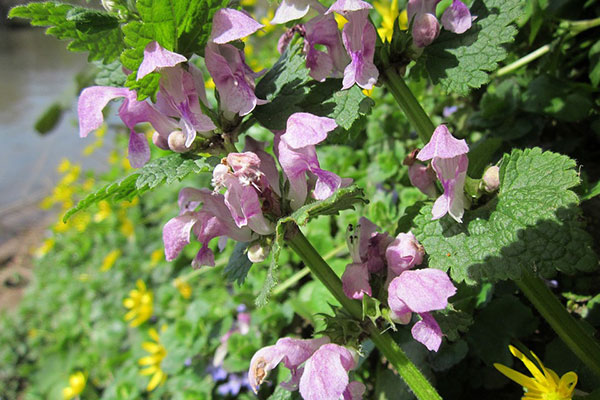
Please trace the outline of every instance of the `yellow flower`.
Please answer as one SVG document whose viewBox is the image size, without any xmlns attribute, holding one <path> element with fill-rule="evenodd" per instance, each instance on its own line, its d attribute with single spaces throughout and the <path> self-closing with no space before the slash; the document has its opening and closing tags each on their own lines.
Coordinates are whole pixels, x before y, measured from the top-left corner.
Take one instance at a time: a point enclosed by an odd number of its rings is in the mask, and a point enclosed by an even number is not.
<svg viewBox="0 0 600 400">
<path fill-rule="evenodd" d="M 376 10 L 382 17 L 381 27 L 377 29 L 379 35 L 382 41 L 387 41 L 391 42 L 393 34 L 394 26 L 396 18 L 398 18 L 399 14 L 398 4 L 398 0 L 391 0 L 388 5 L 378 1 L 375 1 L 373 4 Z"/>
<path fill-rule="evenodd" d="M 150 260 L 151 260 L 150 265 L 152 267 L 156 266 L 158 263 L 164 259 L 164 250 L 162 249 L 156 249 L 151 253 Z"/>
<path fill-rule="evenodd" d="M 400 13 L 399 18 L 399 25 L 401 30 L 408 30 L 409 25 L 408 22 L 407 10 L 405 9 Z"/>
<path fill-rule="evenodd" d="M 84 182 L 82 186 L 82 189 L 87 192 L 91 191 L 95 182 L 96 181 L 92 178 L 87 178 Z"/>
<path fill-rule="evenodd" d="M 173 285 L 177 288 L 180 293 L 185 299 L 189 299 L 190 298 L 192 293 L 192 289 L 189 283 L 185 281 L 180 278 L 176 278 L 173 282 Z"/>
<path fill-rule="evenodd" d="M 216 87 L 214 82 L 212 78 L 210 78 L 204 82 L 206 90 L 207 89 L 214 89 Z"/>
<path fill-rule="evenodd" d="M 107 271 L 111 269 L 114 265 L 116 261 L 121 254 L 121 252 L 119 249 L 115 249 L 108 253 L 103 260 L 100 270 L 103 271 Z"/>
<path fill-rule="evenodd" d="M 148 341 L 142 343 L 142 348 L 150 354 L 150 355 L 143 357 L 138 360 L 139 365 L 147 367 L 140 371 L 140 374 L 145 375 L 152 375 L 152 376 L 147 386 L 147 391 L 151 391 L 160 385 L 163 384 L 166 379 L 166 375 L 159 366 L 167 353 L 165 347 L 160 343 L 160 339 L 157 331 L 153 328 L 149 330 L 149 334 L 154 341 L 155 342 Z"/>
<path fill-rule="evenodd" d="M 253 6 L 256 4 L 257 0 L 241 0 L 240 4 L 244 7 L 248 7 Z"/>
<path fill-rule="evenodd" d="M 368 89 L 363 89 L 362 91 L 365 96 L 371 97 L 374 89 L 374 86 L 373 88 L 366 90 Z"/>
<path fill-rule="evenodd" d="M 340 31 L 343 27 L 348 21 L 346 18 L 339 14 L 335 13 L 335 19 L 338 25 L 338 29 L 340 29 Z"/>
<path fill-rule="evenodd" d="M 69 376 L 69 386 L 63 388 L 62 392 L 64 400 L 69 400 L 74 398 L 80 395 L 85 387 L 86 382 L 86 378 L 84 374 L 80 371 L 79 371 Z"/>
<path fill-rule="evenodd" d="M 94 214 L 94 219 L 93 217 L 94 222 L 100 222 L 104 220 L 109 217 L 111 213 L 111 209 L 110 205 L 107 200 L 103 200 L 98 203 L 98 205 L 99 211 Z"/>
<path fill-rule="evenodd" d="M 521 400 L 571 400 L 574 389 L 577 383 L 578 377 L 575 372 L 568 372 L 559 379 L 558 375 L 552 370 L 545 367 L 539 358 L 532 351 L 531 354 L 538 365 L 529 359 L 515 347 L 509 345 L 510 352 L 522 362 L 534 377 L 529 377 L 523 374 L 496 362 L 493 366 L 499 371 L 510 379 L 522 386 L 527 390 Z"/>
<path fill-rule="evenodd" d="M 71 168 L 71 164 L 69 160 L 66 158 L 62 158 L 61 161 L 57 167 L 57 171 L 60 173 L 64 174 L 65 173 Z"/>
<path fill-rule="evenodd" d="M 124 318 L 126 321 L 130 321 L 130 326 L 135 328 L 147 320 L 152 316 L 153 308 L 153 297 L 152 292 L 147 290 L 145 283 L 142 280 L 138 279 L 136 283 L 137 288 L 130 291 L 128 298 L 124 299 L 123 304 L 125 307 L 129 309 Z"/>
<path fill-rule="evenodd" d="M 55 239 L 53 238 L 47 238 L 40 247 L 35 250 L 34 255 L 38 258 L 40 258 L 47 254 L 54 246 L 55 244 Z"/>
<path fill-rule="evenodd" d="M 273 9 L 269 9 L 266 16 L 260 19 L 260 23 L 264 25 L 264 27 L 256 33 L 260 37 L 261 37 L 271 32 L 276 29 L 276 26 L 271 24 L 270 22 L 273 18 L 274 17 L 274 13 Z"/>
</svg>

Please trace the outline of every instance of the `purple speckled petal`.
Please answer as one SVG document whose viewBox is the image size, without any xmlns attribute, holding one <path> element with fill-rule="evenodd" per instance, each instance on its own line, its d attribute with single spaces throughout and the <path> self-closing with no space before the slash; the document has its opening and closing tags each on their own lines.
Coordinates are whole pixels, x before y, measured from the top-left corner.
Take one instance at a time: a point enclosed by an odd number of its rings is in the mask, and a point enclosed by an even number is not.
<svg viewBox="0 0 600 400">
<path fill-rule="evenodd" d="M 325 117 L 319 117 L 309 113 L 298 112 L 293 114 L 288 118 L 286 126 L 286 132 L 281 137 L 289 146 L 296 149 L 308 146 L 313 146 L 321 142 L 326 139 L 328 133 L 336 128 L 337 124 L 334 119 Z"/>
<path fill-rule="evenodd" d="M 214 15 L 211 36 L 212 42 L 219 44 L 224 44 L 231 41 L 241 39 L 252 34 L 265 26 L 257 22 L 251 17 L 244 12 L 228 8 L 219 9 Z"/>
<path fill-rule="evenodd" d="M 414 267 L 414 266 L 422 263 L 425 252 L 423 248 L 412 233 L 408 232 L 409 233 L 400 233 L 392 243 L 386 248 L 386 258 L 389 270 L 396 276 L 400 275 L 404 271 Z"/>
<path fill-rule="evenodd" d="M 468 7 L 460 0 L 454 0 L 452 4 L 448 7 L 442 16 L 441 20 L 444 28 L 457 34 L 461 34 L 467 31 L 472 26 L 472 17 Z"/>
<path fill-rule="evenodd" d="M 464 194 L 464 185 L 468 164 L 468 157 L 464 154 L 450 159 L 436 158 L 432 159 L 432 166 L 436 173 L 444 189 L 444 193 L 436 201 L 432 210 L 433 219 L 439 219 L 447 213 L 458 222 L 462 222 L 466 201 Z"/>
<path fill-rule="evenodd" d="M 333 12 L 337 12 L 337 13 L 345 15 L 350 12 L 354 12 L 363 10 L 367 10 L 373 8 L 373 6 L 367 2 L 360 0 L 337 0 L 326 12 L 325 14 L 329 14 Z"/>
<path fill-rule="evenodd" d="M 343 400 L 362 400 L 365 390 L 366 392 L 366 388 L 363 383 L 356 381 L 352 381 L 354 382 L 349 383 L 346 389 L 343 394 Z"/>
<path fill-rule="evenodd" d="M 394 278 L 390 284 L 388 291 L 404 302 L 411 311 L 419 313 L 445 309 L 448 303 L 448 298 L 452 296 L 456 293 L 456 289 L 447 274 L 443 271 L 431 268 L 417 270 L 408 270 L 401 273 L 398 277 Z"/>
<path fill-rule="evenodd" d="M 138 69 L 136 80 L 138 80 L 151 73 L 166 67 L 173 67 L 183 62 L 187 62 L 187 58 L 177 53 L 166 50 L 155 41 L 152 41 L 144 48 L 144 58 Z"/>
<path fill-rule="evenodd" d="M 165 248 L 166 261 L 172 261 L 178 256 L 181 251 L 190 241 L 190 231 L 197 220 L 197 215 L 194 213 L 187 213 L 174 218 L 173 218 L 166 223 L 163 229 L 163 240 Z"/>
<path fill-rule="evenodd" d="M 426 346 L 431 351 L 435 351 L 437 352 L 441 344 L 443 335 L 438 324 L 432 316 L 428 313 L 420 313 L 422 320 L 418 322 L 412 327 L 411 331 L 413 338 Z"/>
<path fill-rule="evenodd" d="M 440 158 L 451 158 L 468 153 L 469 149 L 464 139 L 460 140 L 454 138 L 445 125 L 440 125 L 435 130 L 430 140 L 422 150 L 417 155 L 417 159 L 424 161 L 432 159 L 435 157 Z"/>
<path fill-rule="evenodd" d="M 140 168 L 148 162 L 150 158 L 150 150 L 148 142 L 144 134 L 142 133 L 136 133 L 135 131 L 131 131 L 128 146 L 128 156 L 131 166 L 135 168 Z"/>
<path fill-rule="evenodd" d="M 433 42 L 438 37 L 440 30 L 439 22 L 434 14 L 426 13 L 417 14 L 414 20 L 412 31 L 413 41 L 416 47 L 422 48 L 427 46 Z"/>
</svg>

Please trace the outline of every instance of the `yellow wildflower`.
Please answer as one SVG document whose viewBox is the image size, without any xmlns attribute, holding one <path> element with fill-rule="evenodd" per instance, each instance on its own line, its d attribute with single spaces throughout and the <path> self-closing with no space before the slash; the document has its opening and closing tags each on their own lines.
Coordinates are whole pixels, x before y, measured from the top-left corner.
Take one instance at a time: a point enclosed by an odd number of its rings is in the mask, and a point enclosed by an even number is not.
<svg viewBox="0 0 600 400">
<path fill-rule="evenodd" d="M 204 82 L 206 90 L 207 89 L 214 89 L 216 87 L 214 82 L 212 78 L 210 78 Z"/>
<path fill-rule="evenodd" d="M 152 316 L 153 308 L 153 297 L 152 292 L 147 290 L 145 283 L 142 280 L 138 279 L 136 283 L 137 288 L 130 291 L 128 298 L 124 299 L 123 305 L 130 310 L 128 311 L 124 318 L 126 321 L 130 321 L 130 327 L 137 327 L 147 320 Z"/>
<path fill-rule="evenodd" d="M 177 288 L 180 293 L 185 299 L 189 299 L 190 298 L 192 293 L 192 289 L 189 283 L 180 278 L 176 278 L 173 282 L 173 285 Z"/>
<path fill-rule="evenodd" d="M 71 164 L 69 160 L 65 158 L 62 158 L 58 166 L 57 165 L 57 170 L 58 172 L 63 174 L 67 172 L 71 167 Z"/>
<path fill-rule="evenodd" d="M 338 29 L 340 29 L 340 31 L 343 27 L 348 21 L 346 18 L 341 15 L 337 13 L 335 13 L 335 19 L 338 25 Z"/>
<path fill-rule="evenodd" d="M 365 96 L 371 97 L 374 89 L 374 86 L 373 88 L 366 90 L 368 89 L 363 89 L 362 91 Z"/>
<path fill-rule="evenodd" d="M 273 18 L 274 17 L 274 13 L 273 9 L 269 9 L 266 16 L 260 19 L 260 23 L 264 25 L 264 27 L 256 33 L 260 37 L 261 37 L 275 30 L 276 26 L 271 24 L 270 22 Z"/>
<path fill-rule="evenodd" d="M 55 239 L 53 238 L 47 238 L 40 247 L 35 250 L 34 255 L 38 258 L 40 258 L 47 254 L 54 246 L 55 244 Z"/>
<path fill-rule="evenodd" d="M 119 156 L 118 152 L 115 150 L 114 150 L 110 152 L 108 159 L 108 163 L 111 165 L 112 165 L 116 164 L 119 160 L 120 157 Z"/>
<path fill-rule="evenodd" d="M 121 251 L 119 249 L 115 249 L 108 253 L 103 260 L 100 270 L 103 271 L 107 271 L 111 269 L 114 265 L 116 261 L 119 257 L 121 255 Z"/>
<path fill-rule="evenodd" d="M 152 375 L 152 376 L 147 386 L 147 391 L 151 391 L 160 385 L 163 384 L 166 379 L 166 375 L 159 366 L 167 353 L 165 347 L 160 343 L 160 339 L 157 331 L 153 328 L 149 330 L 149 334 L 154 341 L 147 341 L 142 343 L 142 348 L 150 354 L 150 355 L 143 357 L 138 360 L 139 365 L 147 367 L 140 371 L 140 374 L 145 375 Z"/>
<path fill-rule="evenodd" d="M 62 392 L 64 400 L 69 400 L 79 396 L 85 388 L 86 382 L 86 378 L 84 374 L 80 371 L 79 371 L 69 376 L 69 386 L 63 388 Z"/>
<path fill-rule="evenodd" d="M 128 238 L 132 238 L 135 234 L 134 224 L 133 223 L 129 218 L 125 217 L 121 220 L 121 225 L 120 230 L 123 235 Z"/>
<path fill-rule="evenodd" d="M 494 367 L 508 378 L 523 386 L 527 390 L 521 400 L 571 400 L 578 378 L 575 372 L 568 372 L 559 379 L 558 375 L 552 370 L 545 367 L 539 358 L 532 352 L 531 353 L 537 365 L 517 349 L 509 344 L 509 349 L 513 355 L 521 361 L 531 373 L 534 377 L 529 377 L 523 374 L 501 364 L 495 363 Z"/>
<path fill-rule="evenodd" d="M 84 182 L 82 186 L 82 189 L 87 192 L 91 191 L 95 183 L 95 182 L 94 178 L 87 178 Z"/>
<path fill-rule="evenodd" d="M 399 25 L 401 30 L 408 30 L 409 25 L 408 22 L 407 10 L 405 9 L 400 13 L 399 18 Z"/>
<path fill-rule="evenodd" d="M 162 249 L 156 249 L 151 253 L 150 260 L 151 260 L 150 265 L 152 267 L 156 266 L 158 263 L 164 259 L 164 250 Z"/>
<path fill-rule="evenodd" d="M 74 215 L 64 224 L 60 219 L 54 226 L 54 231 L 59 233 L 63 233 L 67 231 L 72 228 L 74 228 L 79 232 L 83 232 L 87 227 L 91 221 L 91 217 L 89 213 L 85 212 L 79 212 Z"/>
<path fill-rule="evenodd" d="M 94 219 L 93 217 L 94 222 L 100 222 L 104 220 L 109 217 L 111 213 L 111 209 L 110 205 L 107 200 L 103 200 L 98 203 L 98 205 L 99 211 L 94 214 Z"/>
<path fill-rule="evenodd" d="M 376 10 L 382 17 L 381 27 L 377 29 L 377 31 L 382 41 L 386 41 L 391 42 L 391 38 L 392 39 L 395 21 L 399 15 L 398 0 L 392 0 L 388 3 L 376 1 L 373 4 Z"/>
<path fill-rule="evenodd" d="M 121 161 L 121 165 L 124 170 L 127 171 L 132 169 L 131 165 L 128 158 L 123 158 Z"/>
<path fill-rule="evenodd" d="M 248 7 L 253 6 L 256 4 L 257 0 L 241 0 L 240 4 L 244 7 Z"/>
</svg>

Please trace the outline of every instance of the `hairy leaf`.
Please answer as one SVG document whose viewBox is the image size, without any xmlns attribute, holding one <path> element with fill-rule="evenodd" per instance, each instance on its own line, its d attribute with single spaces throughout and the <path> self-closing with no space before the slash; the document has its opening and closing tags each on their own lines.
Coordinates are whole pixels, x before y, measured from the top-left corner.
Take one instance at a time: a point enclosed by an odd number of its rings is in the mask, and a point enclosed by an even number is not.
<svg viewBox="0 0 600 400">
<path fill-rule="evenodd" d="M 429 265 L 450 272 L 454 281 L 479 282 L 486 280 L 519 279 L 524 268 L 550 278 L 557 270 L 567 273 L 573 273 L 579 270 L 588 271 L 597 267 L 597 258 L 591 247 L 591 239 L 579 220 L 578 197 L 571 189 L 579 183 L 575 162 L 567 157 L 536 148 L 524 150 L 516 150 L 503 156 L 500 171 L 500 191 L 497 198 L 477 210 L 465 212 L 464 222 L 459 224 L 447 217 L 435 221 L 431 220 L 431 205 L 425 206 L 415 220 L 416 227 L 413 231 L 429 256 Z"/>
<path fill-rule="evenodd" d="M 499 62 L 505 59 L 507 52 L 504 45 L 514 40 L 517 30 L 512 24 L 521 15 L 525 0 L 476 0 L 471 8 L 471 14 L 477 17 L 470 29 L 464 33 L 459 35 L 444 30 L 433 44 L 426 48 L 418 63 L 424 63 L 425 68 L 433 82 L 441 84 L 445 90 L 463 95 L 467 95 L 471 88 L 478 88 L 489 81 L 489 73 L 497 69 Z"/>
<path fill-rule="evenodd" d="M 126 86 L 137 91 L 139 99 L 155 96 L 159 86 L 159 73 L 152 73 L 140 80 L 136 80 L 137 70 L 143 59 L 143 50 L 148 43 L 156 41 L 164 48 L 184 55 L 189 58 L 194 53 L 203 54 L 205 45 L 211 32 L 213 15 L 218 9 L 226 6 L 228 2 L 224 0 L 137 0 L 136 4 L 141 20 L 128 23 L 123 29 L 124 37 L 127 48 L 120 57 L 123 65 L 133 72 L 127 79 Z"/>
<path fill-rule="evenodd" d="M 323 82 L 316 82 L 309 77 L 309 72 L 305 65 L 305 57 L 300 53 L 301 46 L 297 44 L 288 49 L 256 86 L 256 97 L 269 100 L 267 104 L 256 107 L 253 113 L 261 124 L 271 130 L 283 130 L 290 115 L 297 112 L 308 112 L 321 116 L 326 116 L 335 119 L 342 132 L 350 130 L 355 122 L 370 111 L 373 101 L 362 93 L 361 89 L 356 85 L 347 90 L 341 90 L 342 84 L 340 79 L 328 79 Z M 335 137 L 343 134 L 336 131 L 329 136 Z"/>
<path fill-rule="evenodd" d="M 248 273 L 253 264 L 248 258 L 246 251 L 249 243 L 241 242 L 237 242 L 233 252 L 224 270 L 224 274 L 229 282 L 237 281 L 238 285 L 242 285 L 243 284 Z"/>
<path fill-rule="evenodd" d="M 98 69 L 94 82 L 97 85 L 104 86 L 123 87 L 126 79 L 126 76 L 122 69 L 122 65 L 117 59 L 115 61 L 109 64 L 104 64 L 98 63 L 96 66 Z"/>
<path fill-rule="evenodd" d="M 70 5 L 52 2 L 42 2 L 18 6 L 12 9 L 9 14 L 10 18 L 18 17 L 30 19 L 33 26 L 47 26 L 46 34 L 54 36 L 62 40 L 71 40 L 66 49 L 77 52 L 89 52 L 88 61 L 99 60 L 108 63 L 117 59 L 124 47 L 123 36 L 119 28 L 118 21 L 110 14 L 103 12 Z"/>
<path fill-rule="evenodd" d="M 219 162 L 218 158 L 212 157 L 208 158 L 192 157 L 179 154 L 173 154 L 147 162 L 145 166 L 137 170 L 131 174 L 115 182 L 106 185 L 95 192 L 90 194 L 80 201 L 77 205 L 66 212 L 63 218 L 64 223 L 76 212 L 87 208 L 100 201 L 108 199 L 115 201 L 126 199 L 130 200 L 143 193 L 165 183 L 169 184 L 177 180 L 181 180 L 188 175 L 192 173 L 198 173 L 211 171 L 214 166 Z"/>
</svg>

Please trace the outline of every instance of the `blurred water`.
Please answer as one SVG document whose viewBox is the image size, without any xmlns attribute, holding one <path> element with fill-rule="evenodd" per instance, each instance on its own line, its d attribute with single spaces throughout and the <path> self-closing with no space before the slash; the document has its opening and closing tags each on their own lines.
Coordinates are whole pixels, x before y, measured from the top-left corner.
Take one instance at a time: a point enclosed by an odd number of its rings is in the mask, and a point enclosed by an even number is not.
<svg viewBox="0 0 600 400">
<path fill-rule="evenodd" d="M 86 54 L 67 52 L 66 42 L 45 36 L 40 29 L 0 30 L 0 214 L 12 209 L 33 204 L 50 191 L 57 179 L 56 166 L 64 156 L 82 164 L 84 168 L 102 169 L 106 161 L 108 150 L 103 148 L 87 158 L 82 155 L 83 148 L 93 142 L 93 135 L 85 139 L 78 138 L 74 76 L 86 66 Z M 66 112 L 55 130 L 44 136 L 37 134 L 33 127 L 36 120 L 51 103 L 62 98 L 69 98 L 69 93 L 73 98 L 71 109 Z M 104 142 L 112 142 L 107 136 Z"/>
</svg>

